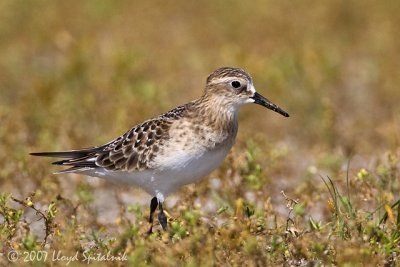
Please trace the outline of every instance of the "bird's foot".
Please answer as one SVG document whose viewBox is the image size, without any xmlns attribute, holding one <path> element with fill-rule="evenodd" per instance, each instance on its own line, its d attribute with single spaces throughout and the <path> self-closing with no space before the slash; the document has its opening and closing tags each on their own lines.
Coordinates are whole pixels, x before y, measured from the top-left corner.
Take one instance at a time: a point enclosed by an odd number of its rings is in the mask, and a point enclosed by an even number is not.
<svg viewBox="0 0 400 267">
<path fill-rule="evenodd" d="M 151 234 L 152 233 L 153 223 L 153 219 L 154 213 L 157 208 L 158 204 L 158 200 L 157 197 L 153 197 L 150 204 L 150 214 L 149 218 L 150 228 L 148 231 L 148 234 Z"/>
<path fill-rule="evenodd" d="M 164 231 L 167 230 L 168 219 L 167 218 L 171 216 L 167 213 L 167 212 L 163 210 L 162 202 L 156 197 L 153 197 L 150 204 L 150 214 L 149 219 L 150 227 L 147 233 L 149 234 L 149 235 L 153 233 L 153 229 L 154 213 L 157 208 L 158 207 L 159 207 L 158 220 Z"/>
<path fill-rule="evenodd" d="M 160 211 L 159 210 L 158 218 L 159 222 L 162 227 L 164 231 L 167 230 L 167 218 L 164 211 L 161 203 L 159 203 L 159 207 Z"/>
</svg>

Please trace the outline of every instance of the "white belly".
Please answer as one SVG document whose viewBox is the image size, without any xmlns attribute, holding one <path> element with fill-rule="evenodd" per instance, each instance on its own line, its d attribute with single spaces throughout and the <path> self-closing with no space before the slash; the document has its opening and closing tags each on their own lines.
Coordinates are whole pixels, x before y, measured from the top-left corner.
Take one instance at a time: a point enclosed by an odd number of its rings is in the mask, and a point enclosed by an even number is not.
<svg viewBox="0 0 400 267">
<path fill-rule="evenodd" d="M 196 154 L 185 151 L 176 151 L 175 155 L 166 156 L 160 160 L 162 164 L 157 168 L 148 170 L 131 172 L 117 171 L 111 171 L 103 169 L 95 169 L 84 171 L 83 173 L 90 176 L 100 177 L 113 182 L 131 184 L 141 187 L 150 194 L 154 196 L 160 193 L 165 196 L 175 191 L 181 186 L 195 182 L 199 180 L 210 173 L 220 165 L 229 151 L 231 146 L 225 146 L 217 149 Z"/>
</svg>

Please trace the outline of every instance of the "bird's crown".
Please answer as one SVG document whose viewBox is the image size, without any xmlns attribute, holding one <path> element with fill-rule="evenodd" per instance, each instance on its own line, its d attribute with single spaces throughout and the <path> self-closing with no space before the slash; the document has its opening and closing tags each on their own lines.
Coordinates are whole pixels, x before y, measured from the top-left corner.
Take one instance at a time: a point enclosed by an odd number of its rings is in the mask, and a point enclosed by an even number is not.
<svg viewBox="0 0 400 267">
<path fill-rule="evenodd" d="M 243 69 L 230 67 L 221 67 L 210 74 L 207 79 L 207 84 L 217 83 L 221 81 L 222 80 L 229 78 L 241 78 L 248 81 L 249 82 L 253 81 L 252 80 L 251 76 L 245 71 Z"/>
</svg>

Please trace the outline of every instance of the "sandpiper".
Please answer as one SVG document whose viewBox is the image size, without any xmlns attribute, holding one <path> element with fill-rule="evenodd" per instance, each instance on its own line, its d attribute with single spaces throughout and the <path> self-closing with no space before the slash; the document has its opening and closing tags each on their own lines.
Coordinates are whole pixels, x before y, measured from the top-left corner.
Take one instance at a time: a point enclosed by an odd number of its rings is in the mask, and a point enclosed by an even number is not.
<svg viewBox="0 0 400 267">
<path fill-rule="evenodd" d="M 196 182 L 217 168 L 225 158 L 234 143 L 238 128 L 238 111 L 241 106 L 248 103 L 256 103 L 289 118 L 289 114 L 255 91 L 252 79 L 248 73 L 238 68 L 224 67 L 216 70 L 208 76 L 204 92 L 200 98 L 178 107 L 164 114 L 134 126 L 122 135 L 104 145 L 77 150 L 58 152 L 47 152 L 31 153 L 31 155 L 64 158 L 52 164 L 70 167 L 57 173 L 76 173 L 103 178 L 110 181 L 138 186 L 154 196 L 151 201 L 149 221 L 151 225 L 149 232 L 152 231 L 154 213 L 159 206 L 158 220 L 164 230 L 167 228 L 167 219 L 163 210 L 163 204 L 165 197 L 184 185 Z"/>
</svg>

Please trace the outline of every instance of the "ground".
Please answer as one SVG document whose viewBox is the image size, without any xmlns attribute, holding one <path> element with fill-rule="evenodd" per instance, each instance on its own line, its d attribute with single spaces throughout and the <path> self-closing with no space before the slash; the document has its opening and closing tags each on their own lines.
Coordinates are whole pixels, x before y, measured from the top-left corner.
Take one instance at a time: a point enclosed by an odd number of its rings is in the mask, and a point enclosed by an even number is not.
<svg viewBox="0 0 400 267">
<path fill-rule="evenodd" d="M 399 263 L 400 243 L 400 89 L 400 63 L 398 26 L 400 22 L 400 5 L 398 1 L 252 1 L 185 1 L 177 2 L 155 1 L 6 1 L 0 3 L 0 126 L 0 264 L 66 265 L 70 261 L 73 266 L 95 263 L 102 265 L 165 266 L 275 266 L 395 266 Z M 150 196 L 140 190 L 74 174 L 53 175 L 60 168 L 50 165 L 50 160 L 28 156 L 29 152 L 73 149 L 103 144 L 138 123 L 200 96 L 208 73 L 221 66 L 241 67 L 251 73 L 258 91 L 290 113 L 291 117 L 286 118 L 256 105 L 249 105 L 241 109 L 237 142 L 222 166 L 201 182 L 184 188 L 167 199 L 166 208 L 170 215 L 169 230 L 165 233 L 157 224 L 152 235 L 147 236 Z"/>
</svg>

